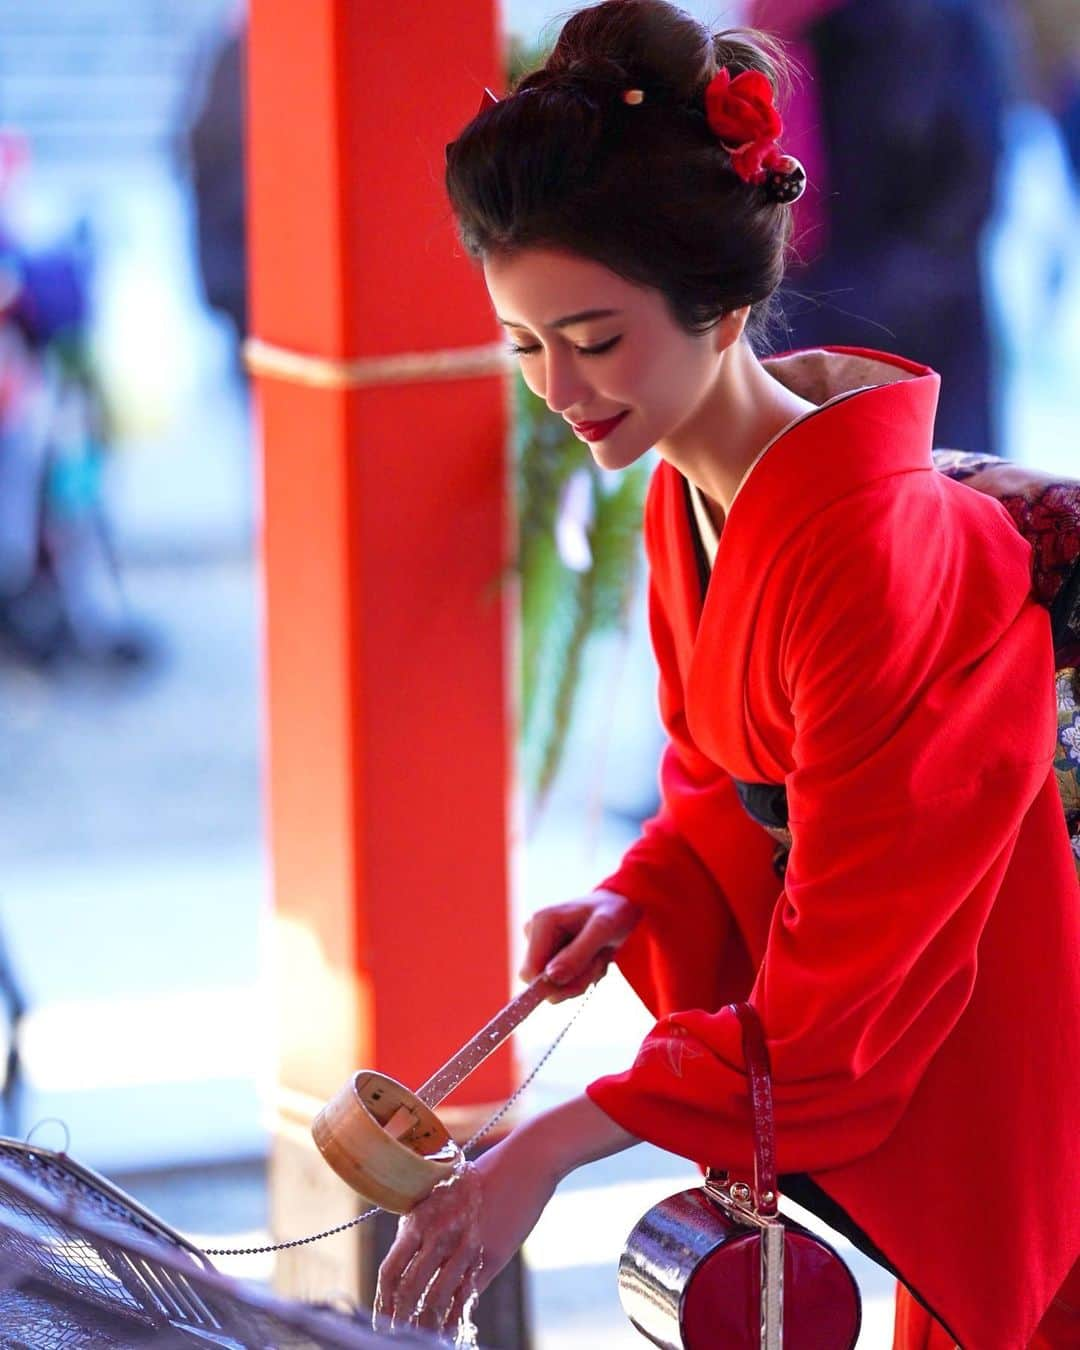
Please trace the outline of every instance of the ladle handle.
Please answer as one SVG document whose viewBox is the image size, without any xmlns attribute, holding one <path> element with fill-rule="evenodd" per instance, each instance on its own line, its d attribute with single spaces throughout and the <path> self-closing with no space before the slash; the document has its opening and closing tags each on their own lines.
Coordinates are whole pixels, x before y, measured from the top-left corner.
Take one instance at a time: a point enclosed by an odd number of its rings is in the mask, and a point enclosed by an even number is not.
<svg viewBox="0 0 1080 1350">
<path fill-rule="evenodd" d="M 416 1095 L 424 1104 L 433 1109 L 443 1100 L 492 1053 L 496 1050 L 528 1015 L 546 999 L 552 988 L 551 982 L 541 975 L 497 1014 L 419 1088 Z"/>
</svg>

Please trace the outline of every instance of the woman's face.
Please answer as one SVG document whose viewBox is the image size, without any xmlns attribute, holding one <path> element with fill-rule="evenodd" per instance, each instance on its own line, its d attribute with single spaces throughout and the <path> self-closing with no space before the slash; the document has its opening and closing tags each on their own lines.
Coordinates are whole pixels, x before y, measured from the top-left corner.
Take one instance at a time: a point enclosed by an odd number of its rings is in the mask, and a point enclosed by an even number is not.
<svg viewBox="0 0 1080 1350">
<path fill-rule="evenodd" d="M 730 340 L 718 329 L 699 337 L 690 336 L 675 323 L 660 291 L 628 282 L 602 265 L 573 254 L 536 247 L 507 258 L 492 257 L 484 262 L 485 279 L 496 313 L 517 353 L 523 378 L 530 389 L 570 423 L 598 423 L 626 414 L 603 438 L 587 442 L 598 465 L 608 469 L 624 468 L 676 432 L 692 417 L 718 377 L 721 349 Z"/>
</svg>

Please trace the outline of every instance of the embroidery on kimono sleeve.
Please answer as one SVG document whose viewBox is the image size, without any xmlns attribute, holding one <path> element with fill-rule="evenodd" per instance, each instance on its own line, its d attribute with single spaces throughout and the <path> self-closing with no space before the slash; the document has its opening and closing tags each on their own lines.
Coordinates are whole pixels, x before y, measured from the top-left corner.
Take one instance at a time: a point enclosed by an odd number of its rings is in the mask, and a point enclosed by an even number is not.
<svg viewBox="0 0 1080 1350">
<path fill-rule="evenodd" d="M 705 1058 L 705 1052 L 694 1042 L 687 1039 L 688 1033 L 686 1029 L 678 1024 L 670 1024 L 661 1036 L 656 1033 L 641 1047 L 638 1056 L 639 1062 L 647 1058 L 660 1057 L 666 1067 L 677 1078 L 682 1079 L 684 1075 L 684 1066 L 687 1061 Z"/>
<path fill-rule="evenodd" d="M 1067 668 L 1057 673 L 1056 684 L 1058 716 L 1058 744 L 1054 764 L 1055 776 L 1063 804 L 1074 860 L 1080 878 L 1080 668 Z"/>
</svg>

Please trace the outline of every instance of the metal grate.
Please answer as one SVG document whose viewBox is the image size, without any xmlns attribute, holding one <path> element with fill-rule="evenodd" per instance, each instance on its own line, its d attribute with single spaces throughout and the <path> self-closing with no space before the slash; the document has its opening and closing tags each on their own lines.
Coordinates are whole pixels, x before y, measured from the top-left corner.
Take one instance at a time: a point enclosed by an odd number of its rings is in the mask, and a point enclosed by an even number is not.
<svg viewBox="0 0 1080 1350">
<path fill-rule="evenodd" d="M 114 1347 L 225 1347 L 234 1350 L 314 1350 L 318 1347 L 367 1347 L 387 1341 L 371 1330 L 366 1309 L 353 1316 L 280 1299 L 263 1290 L 222 1276 L 198 1249 L 101 1177 L 62 1154 L 0 1138 L 0 1350 L 110 1350 Z M 431 1336 L 396 1334 L 393 1344 L 429 1348 L 437 1343 Z"/>
<path fill-rule="evenodd" d="M 24 1173 L 42 1185 L 58 1199 L 71 1199 L 107 1220 L 117 1221 L 126 1228 L 134 1226 L 154 1237 L 163 1238 L 180 1246 L 187 1246 L 160 1221 L 147 1219 L 136 1202 L 118 1192 L 113 1195 L 114 1188 L 102 1178 L 93 1176 L 71 1160 L 38 1148 L 21 1144 L 14 1146 L 8 1141 L 0 1139 L 0 1170 L 6 1167 Z"/>
<path fill-rule="evenodd" d="M 4 1350 L 23 1350 L 23 1346 L 43 1350 L 112 1350 L 116 1347 L 131 1347 L 152 1343 L 144 1337 L 153 1335 L 86 1308 L 70 1311 L 47 1292 L 38 1293 L 29 1285 L 0 1292 L 0 1347 Z"/>
</svg>

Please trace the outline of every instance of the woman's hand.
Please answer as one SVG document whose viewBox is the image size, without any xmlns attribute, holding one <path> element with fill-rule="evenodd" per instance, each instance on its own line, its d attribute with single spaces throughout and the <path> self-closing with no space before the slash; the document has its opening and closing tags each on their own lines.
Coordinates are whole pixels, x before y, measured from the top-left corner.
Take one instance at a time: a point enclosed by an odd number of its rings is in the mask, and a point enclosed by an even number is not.
<svg viewBox="0 0 1080 1350">
<path fill-rule="evenodd" d="M 483 1154 L 451 1182 L 439 1184 L 427 1198 L 399 1221 L 397 1236 L 380 1268 L 375 1303 L 376 1327 L 409 1323 L 453 1334 L 472 1294 L 482 1292 L 513 1256 L 533 1228 L 556 1186 L 558 1176 L 520 1146 L 520 1130 Z"/>
<path fill-rule="evenodd" d="M 599 1109 L 585 1094 L 550 1109 L 522 1125 L 464 1169 L 454 1182 L 441 1184 L 399 1223 L 397 1236 L 380 1268 L 375 1303 L 376 1325 L 412 1322 L 429 1328 L 455 1330 L 472 1292 L 481 1293 L 513 1256 L 533 1228 L 560 1180 L 576 1167 L 607 1156 L 640 1142 Z"/>
<path fill-rule="evenodd" d="M 578 996 L 604 975 L 611 960 L 640 917 L 640 908 L 617 893 L 600 889 L 586 897 L 547 907 L 537 912 L 525 925 L 528 946 L 521 973 L 521 978 L 531 982 L 543 971 L 559 991 L 548 1000 L 555 1003 Z"/>
</svg>

